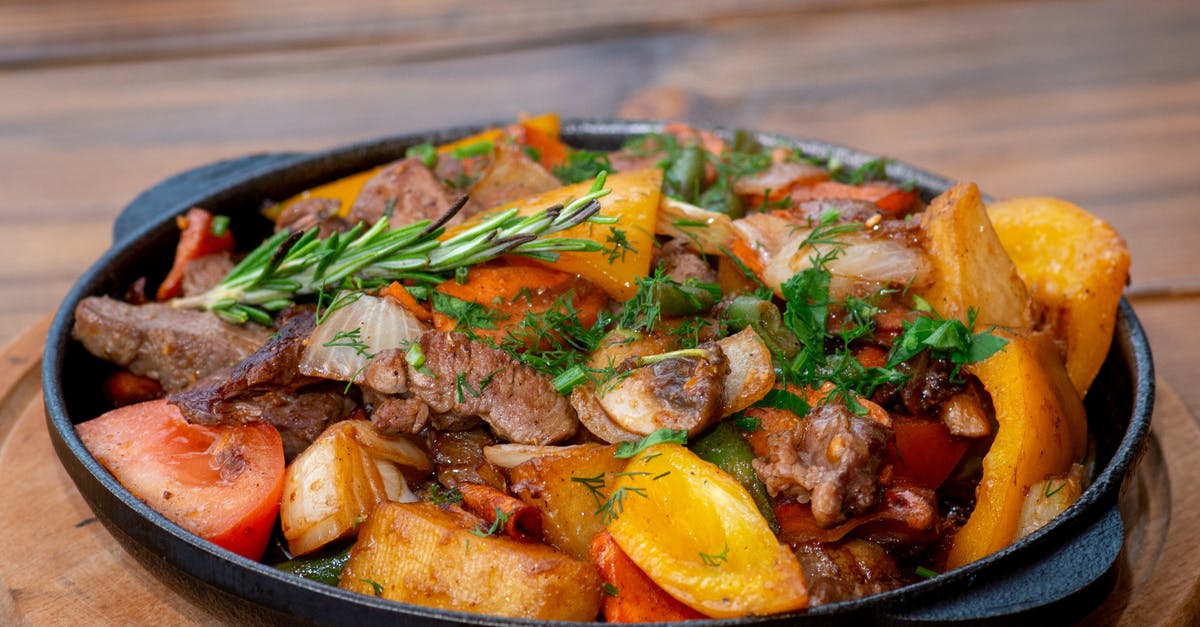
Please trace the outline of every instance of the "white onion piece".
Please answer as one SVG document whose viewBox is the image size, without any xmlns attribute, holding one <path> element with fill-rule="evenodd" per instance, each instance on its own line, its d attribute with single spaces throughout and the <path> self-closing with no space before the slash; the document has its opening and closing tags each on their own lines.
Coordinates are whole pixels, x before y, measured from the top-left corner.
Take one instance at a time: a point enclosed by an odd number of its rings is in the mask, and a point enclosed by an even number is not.
<svg viewBox="0 0 1200 627">
<path fill-rule="evenodd" d="M 694 205 L 663 195 L 660 201 L 656 220 L 655 233 L 686 238 L 697 244 L 705 254 L 719 254 L 723 248 L 728 248 L 736 234 L 732 221 L 728 215 L 703 209 Z"/>
<path fill-rule="evenodd" d="M 391 299 L 362 295 L 356 300 L 330 313 L 311 335 L 298 368 L 302 374 L 342 381 L 361 380 L 361 373 L 370 360 L 370 356 L 388 348 L 405 348 L 428 328 L 406 309 Z M 360 341 L 363 346 L 351 346 Z"/>
<path fill-rule="evenodd" d="M 837 239 L 842 243 L 842 253 L 825 264 L 832 276 L 830 297 L 836 301 L 855 292 L 857 286 L 922 285 L 929 280 L 929 263 L 923 250 L 886 237 L 877 237 L 865 232 L 841 234 Z M 798 230 L 778 244 L 775 250 L 767 251 L 762 281 L 778 293 L 781 285 L 798 272 L 811 267 L 814 254 L 827 254 L 831 248 L 827 245 L 801 248 L 801 243 L 809 235 L 809 230 Z"/>
<path fill-rule="evenodd" d="M 533 458 L 568 454 L 578 449 L 590 446 L 586 445 L 553 446 L 543 445 L 532 445 L 512 443 L 500 444 L 483 447 L 483 456 L 489 462 L 501 468 L 510 469 Z"/>
<path fill-rule="evenodd" d="M 359 522 L 382 501 L 412 502 L 418 500 L 408 487 L 401 466 L 426 473 L 432 467 L 429 458 L 415 444 L 403 437 L 382 435 L 366 420 L 345 420 L 333 424 L 286 468 L 280 513 L 281 527 L 292 554 L 297 555 L 309 553 L 332 541 L 353 535 Z M 414 463 L 396 463 L 400 458 Z"/>
</svg>

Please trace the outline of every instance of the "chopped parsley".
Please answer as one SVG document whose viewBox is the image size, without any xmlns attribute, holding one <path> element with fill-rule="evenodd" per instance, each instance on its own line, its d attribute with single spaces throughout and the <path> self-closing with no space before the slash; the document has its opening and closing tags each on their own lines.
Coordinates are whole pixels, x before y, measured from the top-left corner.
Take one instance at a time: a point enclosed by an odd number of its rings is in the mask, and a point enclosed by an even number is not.
<svg viewBox="0 0 1200 627">
<path fill-rule="evenodd" d="M 565 184 L 572 184 L 593 179 L 601 172 L 608 172 L 612 170 L 612 166 L 607 154 L 603 152 L 597 152 L 579 149 L 569 149 L 567 156 L 563 164 L 553 167 L 551 173 Z"/>
<path fill-rule="evenodd" d="M 412 146 L 406 149 L 405 158 L 415 158 L 419 160 L 426 166 L 431 168 L 435 166 L 437 162 L 437 151 L 435 146 L 431 143 L 426 142 Z"/>
</svg>

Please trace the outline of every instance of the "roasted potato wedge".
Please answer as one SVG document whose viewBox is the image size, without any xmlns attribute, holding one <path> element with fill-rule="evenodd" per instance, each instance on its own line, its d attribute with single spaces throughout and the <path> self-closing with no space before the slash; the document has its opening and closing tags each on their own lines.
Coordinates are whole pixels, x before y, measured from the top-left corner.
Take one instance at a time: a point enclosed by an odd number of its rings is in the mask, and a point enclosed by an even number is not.
<svg viewBox="0 0 1200 627">
<path fill-rule="evenodd" d="M 1101 367 L 1111 344 L 1118 303 L 1130 269 L 1130 254 L 1125 242 L 1110 225 L 1071 203 L 1047 197 L 1025 197 L 992 204 L 986 209 L 1000 241 L 1029 289 L 1047 327 L 1065 347 L 1067 371 L 1078 392 L 1084 394 Z"/>
<path fill-rule="evenodd" d="M 977 322 L 982 325 L 995 325 L 1012 329 L 1027 329 L 1032 323 L 1030 294 L 992 226 L 977 187 L 970 183 L 961 183 L 934 199 L 922 217 L 926 248 L 933 266 L 933 281 L 931 286 L 918 291 L 943 317 L 966 320 L 969 310 L 978 311 Z"/>
<path fill-rule="evenodd" d="M 597 512 L 612 489 L 616 474 L 623 470 L 626 460 L 614 457 L 616 446 L 574 446 L 566 454 L 539 456 L 514 467 L 509 471 L 514 495 L 541 511 L 544 537 L 550 544 L 579 559 L 588 559 L 590 544 L 594 535 L 603 529 L 603 523 Z"/>
<path fill-rule="evenodd" d="M 339 581 L 339 587 L 357 592 L 420 605 L 489 615 L 546 620 L 591 621 L 598 615 L 602 591 L 595 567 L 540 543 L 481 533 L 471 522 L 482 522 L 461 510 L 444 510 L 431 502 L 387 503 L 380 504 L 364 523 Z"/>
</svg>

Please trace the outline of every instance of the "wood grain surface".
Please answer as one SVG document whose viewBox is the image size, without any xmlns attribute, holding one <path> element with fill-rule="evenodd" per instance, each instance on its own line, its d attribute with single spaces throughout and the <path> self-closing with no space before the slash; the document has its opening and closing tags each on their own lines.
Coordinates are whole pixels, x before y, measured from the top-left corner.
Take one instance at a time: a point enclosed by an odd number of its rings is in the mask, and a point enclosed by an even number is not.
<svg viewBox="0 0 1200 627">
<path fill-rule="evenodd" d="M 126 202 L 163 177 L 210 161 L 262 151 L 310 150 L 429 127 L 511 118 L 522 112 L 557 111 L 565 117 L 629 116 L 758 129 L 846 143 L 977 183 L 994 196 L 1047 195 L 1070 199 L 1113 223 L 1128 241 L 1134 260 L 1129 295 L 1150 336 L 1160 379 L 1177 392 L 1162 399 L 1159 415 L 1195 415 L 1200 409 L 1200 335 L 1191 328 L 1200 317 L 1200 175 L 1200 3 L 1193 0 L 1038 0 L 957 2 L 932 0 L 665 0 L 437 2 L 430 0 L 265 1 L 193 0 L 9 0 L 0 4 L 0 297 L 0 344 L 32 327 L 55 307 L 75 278 L 110 245 L 110 223 Z M 73 563 L 65 547 L 47 548 L 70 576 L 49 590 L 30 584 L 0 597 L 0 619 L 52 601 L 87 607 L 80 584 L 104 570 L 91 562 Z M 0 421 L 0 440 L 8 467 L 46 462 L 23 457 L 25 442 L 36 451 L 37 419 Z M 28 391 L 36 378 L 18 364 L 8 364 L 0 381 Z M 23 497 L 7 484 L 0 502 L 7 517 Z M 69 499 L 73 489 L 62 478 L 41 487 Z M 1164 584 L 1164 590 L 1196 586 L 1195 575 Z M 0 534 L 3 556 L 19 549 L 11 534 Z M 106 544 L 110 560 L 129 559 Z M 103 536 L 103 530 L 84 524 L 81 532 Z M 133 576 L 149 592 L 155 582 Z M 101 595 L 105 607 L 122 605 Z"/>
</svg>

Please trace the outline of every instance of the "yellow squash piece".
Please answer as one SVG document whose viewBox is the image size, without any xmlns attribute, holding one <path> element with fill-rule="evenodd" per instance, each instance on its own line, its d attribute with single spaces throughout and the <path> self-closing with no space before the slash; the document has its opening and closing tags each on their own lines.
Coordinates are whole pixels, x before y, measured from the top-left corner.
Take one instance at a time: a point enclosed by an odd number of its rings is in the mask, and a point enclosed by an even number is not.
<svg viewBox="0 0 1200 627">
<path fill-rule="evenodd" d="M 978 312 L 978 323 L 984 326 L 995 325 L 1015 329 L 1029 328 L 1032 322 L 1029 293 L 1014 264 L 1005 251 L 990 222 L 977 187 L 973 184 L 961 183 L 934 199 L 921 218 L 927 248 L 933 267 L 933 284 L 920 294 L 944 317 L 966 320 L 970 308 Z"/>
<path fill-rule="evenodd" d="M 601 215 L 616 217 L 617 223 L 609 225 L 586 223 L 553 236 L 591 239 L 611 249 L 613 245 L 612 239 L 618 232 L 623 233 L 628 245 L 611 258 L 604 252 L 563 252 L 555 263 L 546 265 L 564 272 L 575 273 L 595 283 L 616 300 L 626 301 L 636 293 L 636 279 L 649 273 L 654 244 L 654 231 L 661 192 L 662 172 L 656 168 L 620 173 L 609 176 L 605 185 L 611 193 L 600 199 Z M 481 215 L 517 208 L 521 215 L 528 215 L 557 204 L 565 204 L 586 194 L 593 185 L 591 180 L 517 200 Z M 448 231 L 447 236 L 477 223 L 477 218 Z"/>
<path fill-rule="evenodd" d="M 1006 335 L 1008 346 L 985 361 L 967 366 L 968 371 L 978 378 L 992 398 L 999 427 L 994 441 L 983 461 L 983 476 L 976 490 L 976 506 L 967 522 L 954 537 L 947 559 L 947 568 L 959 567 L 1002 549 L 1014 541 L 1026 494 L 1030 486 L 1053 475 L 1061 475 L 1083 457 L 1086 448 L 1087 426 L 1085 410 L 1051 339 L 1044 334 Z"/>
<path fill-rule="evenodd" d="M 789 548 L 779 542 L 743 487 L 734 478 L 677 444 L 660 444 L 632 457 L 611 493 L 617 517 L 607 528 L 623 551 L 657 584 L 677 600 L 710 617 L 721 618 L 784 612 L 804 608 L 809 603 L 801 566 Z"/>
<path fill-rule="evenodd" d="M 1130 254 L 1125 242 L 1109 224 L 1071 203 L 1051 198 L 1027 196 L 989 205 L 988 213 L 1005 250 L 1012 259 L 1055 336 L 1066 345 L 1066 367 L 1073 383 L 1081 395 L 1085 393 L 1102 365 L 1111 343 L 1118 304 L 1130 269 Z"/>
</svg>

